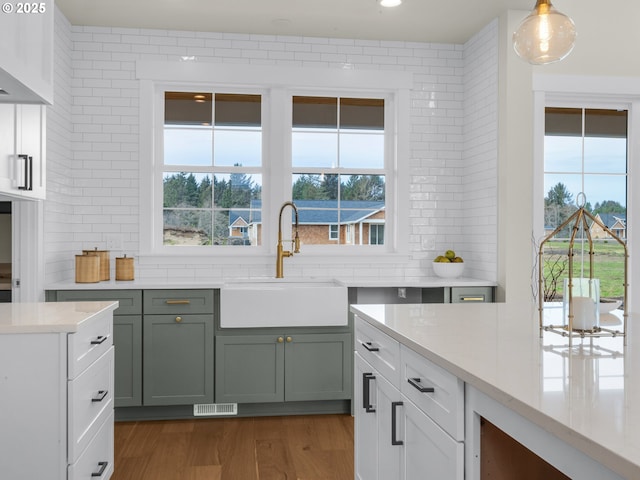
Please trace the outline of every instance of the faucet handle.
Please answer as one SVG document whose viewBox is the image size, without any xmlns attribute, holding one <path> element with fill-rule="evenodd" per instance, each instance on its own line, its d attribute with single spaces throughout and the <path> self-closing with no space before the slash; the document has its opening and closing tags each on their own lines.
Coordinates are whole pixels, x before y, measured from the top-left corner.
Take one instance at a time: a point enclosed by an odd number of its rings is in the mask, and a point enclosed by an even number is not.
<svg viewBox="0 0 640 480">
<path fill-rule="evenodd" d="M 294 247 L 295 245 L 294 252 L 295 253 L 300 253 L 300 239 L 297 231 L 296 231 L 294 240 L 293 241 Z"/>
</svg>

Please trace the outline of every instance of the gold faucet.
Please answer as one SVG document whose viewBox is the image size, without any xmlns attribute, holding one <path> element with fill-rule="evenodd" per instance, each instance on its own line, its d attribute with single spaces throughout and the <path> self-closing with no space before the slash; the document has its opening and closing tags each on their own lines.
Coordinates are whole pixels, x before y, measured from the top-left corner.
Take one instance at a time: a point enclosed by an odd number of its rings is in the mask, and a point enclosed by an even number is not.
<svg viewBox="0 0 640 480">
<path fill-rule="evenodd" d="M 296 253 L 300 253 L 300 241 L 298 233 L 298 210 L 294 203 L 288 201 L 283 204 L 279 213 L 279 221 L 278 236 L 277 249 L 276 272 L 276 278 L 283 278 L 283 261 L 284 257 L 289 257 Z M 293 252 L 283 249 L 282 240 L 282 213 L 286 206 L 291 206 L 295 213 L 295 234 L 292 243 Z"/>
</svg>

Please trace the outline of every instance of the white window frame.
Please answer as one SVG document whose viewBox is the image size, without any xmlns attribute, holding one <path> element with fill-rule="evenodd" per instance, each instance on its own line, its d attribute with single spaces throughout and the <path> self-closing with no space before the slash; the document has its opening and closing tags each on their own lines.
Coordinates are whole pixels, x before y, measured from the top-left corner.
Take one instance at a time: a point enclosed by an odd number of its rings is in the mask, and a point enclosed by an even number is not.
<svg viewBox="0 0 640 480">
<path fill-rule="evenodd" d="M 306 255 L 297 257 L 302 263 L 316 255 L 346 256 L 368 260 L 383 253 L 391 256 L 408 255 L 408 241 L 400 232 L 408 231 L 408 185 L 410 91 L 414 76 L 408 72 L 376 71 L 244 65 L 226 65 L 192 62 L 140 61 L 136 63 L 136 75 L 140 83 L 140 257 L 156 257 L 159 262 L 172 257 L 196 256 L 212 262 L 237 262 L 239 258 L 271 255 L 275 254 L 278 212 L 281 205 L 291 198 L 291 99 L 295 94 L 369 97 L 385 99 L 385 139 L 386 210 L 388 215 L 384 250 L 365 246 L 337 247 L 333 245 L 304 246 Z M 263 95 L 262 127 L 263 137 L 262 245 L 254 247 L 166 247 L 157 233 L 162 224 L 161 204 L 162 186 L 158 169 L 162 169 L 155 130 L 162 127 L 164 112 L 158 112 L 160 90 L 165 88 L 177 91 L 206 91 L 232 93 L 258 93 Z M 290 227 L 283 220 L 283 232 Z"/>
<path fill-rule="evenodd" d="M 339 228 L 339 224 L 330 224 L 329 227 L 329 234 L 328 238 L 330 241 L 334 241 L 339 239 L 339 234 L 340 230 Z"/>
<path fill-rule="evenodd" d="M 640 191 L 630 187 L 639 181 L 640 173 L 640 87 L 630 79 L 611 77 L 568 76 L 534 75 L 534 171 L 533 228 L 534 238 L 541 240 L 544 236 L 544 196 L 548 193 L 544 191 L 544 143 L 545 131 L 544 124 L 545 106 L 605 109 L 620 108 L 628 110 L 627 221 L 627 244 L 630 252 L 640 249 Z M 635 312 L 636 304 L 640 305 L 640 300 L 633 298 L 634 287 L 640 283 L 640 258 L 630 254 L 628 269 L 629 282 L 632 287 L 628 289 L 628 312 Z"/>
</svg>

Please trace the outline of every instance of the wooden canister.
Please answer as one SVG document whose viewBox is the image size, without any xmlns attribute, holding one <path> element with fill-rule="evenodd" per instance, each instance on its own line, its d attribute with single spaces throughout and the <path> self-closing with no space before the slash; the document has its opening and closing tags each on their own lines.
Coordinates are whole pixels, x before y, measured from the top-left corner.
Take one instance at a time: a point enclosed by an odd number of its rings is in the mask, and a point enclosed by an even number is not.
<svg viewBox="0 0 640 480">
<path fill-rule="evenodd" d="M 110 280 L 110 259 L 108 250 L 98 250 L 97 247 L 93 250 L 83 250 L 83 254 L 92 255 L 97 255 L 100 260 L 100 281 Z"/>
<path fill-rule="evenodd" d="M 115 261 L 116 277 L 116 281 L 130 281 L 134 280 L 134 262 L 132 257 L 127 257 L 126 254 L 122 257 L 116 257 Z"/>
<path fill-rule="evenodd" d="M 100 281 L 100 258 L 96 255 L 89 255 L 86 254 L 82 255 L 76 255 L 75 268 L 75 279 L 76 283 L 96 283 Z"/>
</svg>

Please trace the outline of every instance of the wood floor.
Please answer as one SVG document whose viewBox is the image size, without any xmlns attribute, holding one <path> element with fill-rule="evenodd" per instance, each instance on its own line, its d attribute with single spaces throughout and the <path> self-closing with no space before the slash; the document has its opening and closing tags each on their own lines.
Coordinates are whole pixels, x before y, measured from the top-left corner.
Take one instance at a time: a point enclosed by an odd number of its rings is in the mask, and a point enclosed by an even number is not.
<svg viewBox="0 0 640 480">
<path fill-rule="evenodd" d="M 354 479 L 353 436 L 353 418 L 349 415 L 299 416 L 238 418 L 220 418 L 166 421 L 120 422 L 115 423 L 115 470 L 112 480 L 350 480 Z"/>
</svg>

